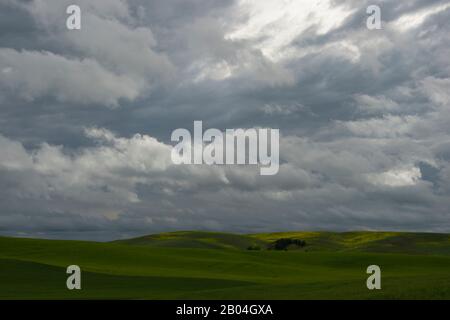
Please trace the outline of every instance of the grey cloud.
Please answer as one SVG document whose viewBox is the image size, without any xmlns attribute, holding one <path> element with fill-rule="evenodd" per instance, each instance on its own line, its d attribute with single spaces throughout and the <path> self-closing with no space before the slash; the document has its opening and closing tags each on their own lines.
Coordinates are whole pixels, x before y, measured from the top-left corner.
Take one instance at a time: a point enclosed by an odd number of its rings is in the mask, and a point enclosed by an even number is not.
<svg viewBox="0 0 450 320">
<path fill-rule="evenodd" d="M 65 7 L 70 1 L 6 1 L 1 4 L 0 59 L 0 222 L 2 233 L 53 237 L 107 239 L 168 230 L 199 229 L 251 232 L 297 229 L 364 229 L 449 231 L 450 171 L 449 87 L 450 83 L 449 8 L 431 13 L 412 26 L 400 26 L 398 20 L 412 14 L 429 12 L 448 3 L 444 1 L 332 1 L 329 8 L 321 12 L 295 1 L 286 1 L 284 7 L 270 0 L 265 10 L 258 1 L 139 1 L 78 1 L 84 12 L 83 28 L 79 33 L 65 30 Z M 205 127 L 230 128 L 271 127 L 281 129 L 280 173 L 272 177 L 260 177 L 256 167 L 175 166 L 170 163 L 170 133 L 177 128 L 192 128 L 193 120 L 203 120 Z M 365 28 L 366 5 L 378 3 L 382 7 L 383 30 L 370 31 Z M 337 24 L 329 24 L 329 18 L 336 18 Z"/>
</svg>

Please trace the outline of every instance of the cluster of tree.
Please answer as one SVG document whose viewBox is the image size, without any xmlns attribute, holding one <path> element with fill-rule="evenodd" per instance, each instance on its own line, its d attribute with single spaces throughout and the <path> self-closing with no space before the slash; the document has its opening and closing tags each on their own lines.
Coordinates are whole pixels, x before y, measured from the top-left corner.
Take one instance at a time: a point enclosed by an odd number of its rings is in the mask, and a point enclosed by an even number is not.
<svg viewBox="0 0 450 320">
<path fill-rule="evenodd" d="M 259 245 L 253 244 L 247 247 L 247 251 L 248 250 L 258 251 L 263 249 L 274 250 L 287 250 L 289 247 L 294 248 L 302 248 L 306 246 L 306 242 L 304 240 L 291 238 L 280 238 L 270 244 L 265 248 L 263 248 Z"/>
<path fill-rule="evenodd" d="M 269 249 L 278 250 L 287 250 L 289 246 L 295 246 L 301 248 L 305 247 L 306 246 L 306 242 L 305 241 L 300 239 L 286 238 L 280 238 L 273 242 L 269 248 Z"/>
</svg>

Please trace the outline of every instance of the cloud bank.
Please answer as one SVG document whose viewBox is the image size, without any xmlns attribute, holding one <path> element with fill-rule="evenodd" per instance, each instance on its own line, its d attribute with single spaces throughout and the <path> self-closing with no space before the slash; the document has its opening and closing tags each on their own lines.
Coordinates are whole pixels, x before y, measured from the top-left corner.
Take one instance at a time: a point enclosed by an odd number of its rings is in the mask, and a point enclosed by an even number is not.
<svg viewBox="0 0 450 320">
<path fill-rule="evenodd" d="M 50 0 L 16 1 L 7 0 L 0 4 L 0 201 L 0 234 L 105 240 L 154 232 L 187 229 L 251 232 L 300 229 L 367 230 L 410 230 L 450 232 L 450 7 L 446 1 L 333 1 L 263 1 L 153 1 L 133 0 L 75 1 L 82 9 L 82 30 L 70 31 L 65 28 L 65 8 L 74 2 Z M 258 166 L 175 166 L 170 159 L 170 133 L 177 128 L 191 128 L 194 120 L 202 120 L 206 128 L 280 128 L 280 170 L 276 176 L 260 176 Z M 382 30 L 367 30 L 366 25 L 366 7 L 377 3 L 382 9 Z"/>
</svg>

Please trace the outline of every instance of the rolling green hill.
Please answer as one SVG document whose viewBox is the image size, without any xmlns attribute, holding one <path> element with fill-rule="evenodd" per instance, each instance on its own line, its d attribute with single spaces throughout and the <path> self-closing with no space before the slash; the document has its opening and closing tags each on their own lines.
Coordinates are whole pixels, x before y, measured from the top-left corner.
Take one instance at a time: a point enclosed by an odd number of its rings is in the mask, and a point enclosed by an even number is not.
<svg viewBox="0 0 450 320">
<path fill-rule="evenodd" d="M 116 243 L 131 245 L 146 245 L 160 247 L 193 248 L 216 249 L 246 249 L 250 246 L 260 245 L 265 246 L 266 242 L 255 237 L 251 237 L 246 235 L 241 235 L 228 233 L 193 231 L 181 231 L 177 232 L 173 232 L 156 234 L 130 239 L 114 241 Z"/>
<path fill-rule="evenodd" d="M 369 252 L 392 253 L 415 254 L 439 254 L 450 255 L 450 234 L 424 233 L 390 232 L 364 232 L 344 232 L 340 233 L 334 232 L 291 232 L 256 234 L 251 236 L 257 239 L 269 243 L 281 238 L 292 238 L 305 240 L 307 244 L 305 249 L 311 251 L 350 251 Z"/>
<path fill-rule="evenodd" d="M 271 243 L 283 238 L 300 239 L 306 241 L 306 246 L 301 250 L 306 251 L 329 251 L 336 252 L 347 251 L 393 253 L 414 254 L 437 254 L 450 255 L 450 234 L 394 232 L 370 232 L 366 231 L 354 232 L 290 232 L 268 233 L 244 235 L 227 233 L 192 231 L 180 231 L 150 235 L 131 239 L 114 241 L 113 243 L 128 245 L 137 245 L 157 247 L 192 248 L 217 249 L 246 249 L 252 246 L 256 246 L 262 249 L 269 248 Z"/>
<path fill-rule="evenodd" d="M 196 232 L 183 232 L 174 234 L 165 234 L 109 243 L 12 238 L 0 237 L 0 299 L 93 299 L 250 299 L 450 299 L 450 256 L 448 252 L 449 235 L 381 233 L 284 233 L 249 235 L 245 236 Z M 245 249 L 250 243 L 269 244 L 277 239 L 290 237 L 306 239 L 308 250 L 277 251 L 273 250 L 254 251 Z M 72 264 L 80 265 L 82 272 L 82 290 L 66 290 L 66 267 Z M 380 265 L 382 272 L 382 290 L 367 290 L 366 285 L 366 267 L 372 264 Z M 205 244 L 214 244 L 205 249 Z"/>
</svg>

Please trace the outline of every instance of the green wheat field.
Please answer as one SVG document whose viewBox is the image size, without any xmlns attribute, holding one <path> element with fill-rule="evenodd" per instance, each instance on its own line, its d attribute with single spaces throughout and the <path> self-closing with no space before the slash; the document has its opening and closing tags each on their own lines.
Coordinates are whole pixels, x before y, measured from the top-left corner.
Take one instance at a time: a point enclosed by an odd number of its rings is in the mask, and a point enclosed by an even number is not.
<svg viewBox="0 0 450 320">
<path fill-rule="evenodd" d="M 143 237 L 106 243 L 96 242 L 47 240 L 0 237 L 0 299 L 6 299 L 450 299 L 450 234 L 375 232 L 299 232 L 241 235 L 225 233 L 199 232 L 186 231 L 151 235 Z M 79 265 L 82 271 L 82 290 L 68 290 L 66 286 L 66 267 L 73 264 Z M 381 290 L 368 290 L 366 286 L 366 267 L 373 264 L 380 265 L 382 274 Z M 301 239 L 305 245 L 288 245 L 280 250 L 273 246 L 281 239 Z"/>
</svg>

